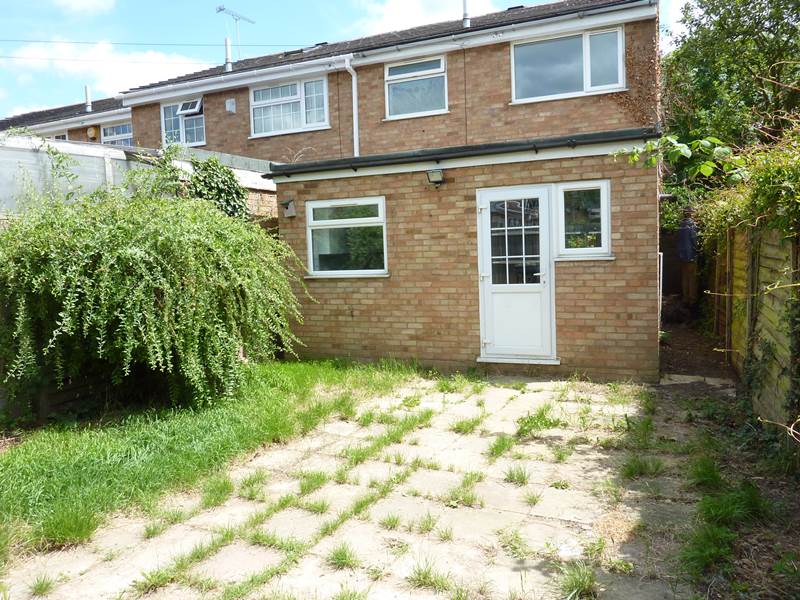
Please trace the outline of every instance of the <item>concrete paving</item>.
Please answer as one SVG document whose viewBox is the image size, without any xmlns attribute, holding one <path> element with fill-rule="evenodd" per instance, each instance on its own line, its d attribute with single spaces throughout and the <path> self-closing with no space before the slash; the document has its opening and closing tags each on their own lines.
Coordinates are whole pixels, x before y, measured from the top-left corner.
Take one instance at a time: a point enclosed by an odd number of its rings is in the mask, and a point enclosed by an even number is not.
<svg viewBox="0 0 800 600">
<path fill-rule="evenodd" d="M 198 490 L 186 490 L 164 497 L 159 506 L 185 515 L 155 534 L 144 532 L 155 516 L 136 513 L 113 515 L 88 544 L 77 548 L 16 558 L 5 575 L 10 600 L 28 600 L 35 577 L 46 575 L 56 582 L 47 598 L 182 600 L 228 599 L 393 598 L 557 599 L 567 595 L 561 588 L 561 569 L 575 561 L 587 562 L 595 572 L 600 598 L 656 600 L 691 596 L 669 573 L 678 531 L 690 522 L 695 499 L 681 480 L 682 458 L 652 444 L 645 453 L 662 456 L 665 468 L 656 478 L 623 480 L 619 469 L 632 451 L 625 442 L 632 424 L 653 418 L 653 439 L 689 439 L 692 433 L 680 419 L 677 407 L 658 406 L 655 416 L 645 417 L 634 392 L 623 396 L 606 386 L 572 381 L 498 385 L 443 394 L 429 381 L 419 380 L 392 395 L 361 404 L 359 411 L 383 411 L 386 424 L 333 421 L 288 444 L 264 447 L 231 465 L 228 471 L 237 491 L 218 507 L 202 508 Z M 406 433 L 398 443 L 381 443 L 394 418 L 417 413 L 427 407 L 436 412 L 427 425 Z M 518 437 L 519 421 L 544 411 L 549 420 L 526 437 Z M 326 481 L 309 491 L 300 484 L 304 472 L 324 472 Z M 490 457 L 489 448 L 502 433 L 512 437 L 503 454 Z M 254 489 L 241 487 L 254 472 L 263 476 Z M 353 449 L 371 447 L 366 458 L 353 459 Z M 474 427 L 458 428 L 458 421 L 476 419 Z M 668 377 L 664 384 L 685 383 L 681 378 Z"/>
</svg>

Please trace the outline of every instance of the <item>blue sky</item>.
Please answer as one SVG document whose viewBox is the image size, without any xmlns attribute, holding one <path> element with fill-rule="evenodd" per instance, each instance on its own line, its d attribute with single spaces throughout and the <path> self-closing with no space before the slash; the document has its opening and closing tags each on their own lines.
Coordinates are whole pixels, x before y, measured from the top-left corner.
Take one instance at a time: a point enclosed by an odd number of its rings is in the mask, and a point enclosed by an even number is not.
<svg viewBox="0 0 800 600">
<path fill-rule="evenodd" d="M 329 42 L 461 17 L 461 0 L 83 0 L 39 0 L 24 2 L 5 1 L 4 16 L 0 23 L 0 117 L 38 109 L 83 101 L 83 85 L 90 84 L 94 98 L 110 96 L 125 89 L 221 63 L 224 59 L 223 40 L 226 35 L 236 36 L 231 18 L 215 12 L 220 3 L 254 20 L 256 25 L 241 23 L 241 57 L 254 56 L 324 41 Z M 470 12 L 475 15 L 523 4 L 542 4 L 553 0 L 470 0 Z M 668 26 L 677 19 L 680 5 L 686 0 L 661 0 L 662 22 Z"/>
</svg>

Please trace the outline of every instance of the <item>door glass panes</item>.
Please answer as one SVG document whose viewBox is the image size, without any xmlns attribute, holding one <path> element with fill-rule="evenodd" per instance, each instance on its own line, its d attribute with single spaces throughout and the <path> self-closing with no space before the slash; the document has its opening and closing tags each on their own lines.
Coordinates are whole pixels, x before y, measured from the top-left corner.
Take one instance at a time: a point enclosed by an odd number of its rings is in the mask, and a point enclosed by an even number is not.
<svg viewBox="0 0 800 600">
<path fill-rule="evenodd" d="M 566 249 L 577 248 L 598 248 L 602 246 L 601 212 L 601 188 L 579 190 L 569 190 L 564 192 L 564 241 Z"/>
<path fill-rule="evenodd" d="M 539 198 L 531 198 L 519 200 L 496 201 L 490 202 L 490 222 L 492 274 L 492 284 L 540 284 Z"/>
</svg>

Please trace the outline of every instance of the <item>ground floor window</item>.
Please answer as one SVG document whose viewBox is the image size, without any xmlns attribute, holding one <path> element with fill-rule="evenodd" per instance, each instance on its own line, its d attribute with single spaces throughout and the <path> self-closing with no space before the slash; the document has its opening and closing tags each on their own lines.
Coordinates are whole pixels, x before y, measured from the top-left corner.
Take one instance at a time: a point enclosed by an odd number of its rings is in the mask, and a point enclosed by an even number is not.
<svg viewBox="0 0 800 600">
<path fill-rule="evenodd" d="M 587 182 L 564 183 L 557 186 L 559 255 L 572 257 L 604 255 L 610 255 L 610 185 L 608 181 L 589 181 Z"/>
<path fill-rule="evenodd" d="M 385 215 L 385 199 L 381 197 L 312 201 L 306 202 L 308 253 L 308 270 L 312 275 L 331 276 L 345 276 L 382 274 L 387 273 Z"/>
</svg>

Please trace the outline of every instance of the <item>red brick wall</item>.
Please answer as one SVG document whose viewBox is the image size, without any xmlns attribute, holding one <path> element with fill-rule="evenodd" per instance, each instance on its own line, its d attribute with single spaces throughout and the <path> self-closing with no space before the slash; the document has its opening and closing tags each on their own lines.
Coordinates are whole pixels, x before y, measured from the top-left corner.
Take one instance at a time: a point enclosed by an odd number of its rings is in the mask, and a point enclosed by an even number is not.
<svg viewBox="0 0 800 600">
<path fill-rule="evenodd" d="M 480 352 L 475 188 L 605 178 L 611 179 L 612 235 L 613 261 L 556 262 L 555 279 L 557 353 L 562 362 L 561 367 L 517 367 L 518 371 L 544 371 L 552 374 L 582 371 L 599 378 L 656 379 L 658 371 L 657 236 L 657 176 L 654 170 L 643 170 L 606 156 L 451 169 L 446 169 L 446 183 L 437 189 L 427 183 L 425 172 L 279 184 L 279 201 L 296 200 L 297 218 L 280 217 L 280 231 L 301 258 L 306 259 L 305 200 L 382 195 L 386 196 L 389 278 L 307 279 L 308 290 L 318 303 L 301 296 L 305 321 L 296 331 L 307 347 L 298 349 L 308 356 L 346 356 L 367 359 L 383 356 L 413 359 L 442 368 L 470 368 Z"/>
<path fill-rule="evenodd" d="M 418 149 L 648 126 L 656 123 L 658 102 L 658 60 L 656 19 L 625 24 L 626 38 L 626 68 L 628 91 L 511 106 L 510 45 L 505 43 L 452 52 L 447 55 L 449 113 L 419 118 L 385 121 L 384 66 L 378 65 L 358 67 L 360 138 L 363 155 Z M 283 162 L 352 157 L 352 112 L 350 75 L 344 71 L 328 75 L 330 129 L 250 139 L 249 88 L 244 88 L 204 95 L 207 149 Z M 134 134 L 138 144 L 148 147 L 161 146 L 159 104 L 133 107 Z M 224 105 L 226 98 L 236 99 L 236 114 L 226 113 Z"/>
</svg>

